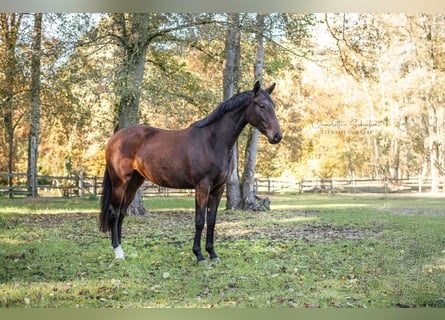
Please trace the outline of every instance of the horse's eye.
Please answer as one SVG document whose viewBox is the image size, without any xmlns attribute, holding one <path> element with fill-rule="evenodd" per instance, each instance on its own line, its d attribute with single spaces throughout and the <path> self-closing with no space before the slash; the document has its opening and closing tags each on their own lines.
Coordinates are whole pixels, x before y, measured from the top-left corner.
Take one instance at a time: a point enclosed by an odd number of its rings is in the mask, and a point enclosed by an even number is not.
<svg viewBox="0 0 445 320">
<path fill-rule="evenodd" d="M 261 103 L 259 103 L 258 106 L 263 109 L 264 107 L 265 109 L 265 104 Z"/>
</svg>

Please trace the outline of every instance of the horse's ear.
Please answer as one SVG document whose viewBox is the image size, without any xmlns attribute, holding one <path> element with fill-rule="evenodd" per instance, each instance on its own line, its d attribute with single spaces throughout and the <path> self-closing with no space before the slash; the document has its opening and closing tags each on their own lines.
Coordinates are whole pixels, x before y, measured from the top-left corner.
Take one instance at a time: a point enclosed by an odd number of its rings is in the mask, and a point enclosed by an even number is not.
<svg viewBox="0 0 445 320">
<path fill-rule="evenodd" d="M 274 89 L 276 84 L 274 83 L 269 87 L 264 90 L 270 94 L 272 93 Z"/>
<path fill-rule="evenodd" d="M 253 93 L 254 91 L 254 96 L 258 96 L 257 95 L 260 90 L 261 86 L 259 81 L 256 81 L 254 86 Z"/>
</svg>

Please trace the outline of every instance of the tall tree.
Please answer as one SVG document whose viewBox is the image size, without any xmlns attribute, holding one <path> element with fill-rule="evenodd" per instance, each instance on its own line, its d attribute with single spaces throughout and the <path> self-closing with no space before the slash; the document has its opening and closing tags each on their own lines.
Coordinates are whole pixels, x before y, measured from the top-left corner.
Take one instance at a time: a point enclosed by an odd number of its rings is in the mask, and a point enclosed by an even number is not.
<svg viewBox="0 0 445 320">
<path fill-rule="evenodd" d="M 34 16 L 34 24 L 31 65 L 31 110 L 28 155 L 28 170 L 27 174 L 28 180 L 28 188 L 34 198 L 38 196 L 37 190 L 38 184 L 37 179 L 38 169 L 37 165 L 38 161 L 38 150 L 40 130 L 40 88 L 41 84 L 40 77 L 41 71 L 40 71 L 42 27 L 42 13 L 36 13 Z"/>
<path fill-rule="evenodd" d="M 240 27 L 240 14 L 238 13 L 227 14 L 227 31 L 225 45 L 225 62 L 223 74 L 223 99 L 225 100 L 231 97 L 235 93 L 239 91 L 240 63 L 241 48 L 240 43 L 241 34 Z M 238 143 L 235 143 L 233 150 L 234 168 L 226 184 L 226 198 L 227 196 L 226 208 L 231 210 L 240 208 L 241 200 L 240 184 L 238 166 Z"/>
<path fill-rule="evenodd" d="M 244 167 L 242 181 L 242 208 L 245 210 L 255 210 L 253 211 L 261 210 L 263 206 L 262 202 L 258 201 L 255 190 L 255 169 L 259 132 L 257 129 L 250 126 L 249 128 L 248 141 L 246 146 Z M 266 16 L 265 14 L 256 14 L 256 57 L 254 67 L 254 80 L 262 83 L 263 75 L 264 51 L 264 31 L 265 25 L 264 21 Z"/>
<path fill-rule="evenodd" d="M 14 113 L 15 107 L 15 93 L 16 75 L 18 71 L 18 58 L 16 54 L 16 47 L 23 14 L 11 13 L 0 13 L 0 35 L 5 57 L 3 65 L 4 80 L 0 88 L 2 101 L 1 109 L 5 128 L 5 139 L 7 146 L 8 162 L 7 166 L 9 175 L 8 180 L 8 185 L 10 190 L 9 195 L 10 199 L 13 196 L 12 191 L 12 174 L 14 166 L 14 155 L 15 151 L 14 134 L 17 126 L 23 116 L 23 115 L 16 116 Z"/>
<path fill-rule="evenodd" d="M 445 105 L 443 101 L 444 91 L 445 67 L 444 50 L 442 45 L 445 37 L 443 33 L 445 23 L 442 14 L 416 14 L 407 16 L 407 22 L 408 42 L 410 46 L 411 59 L 407 61 L 406 67 L 410 71 L 406 77 L 411 83 L 406 99 L 409 104 L 417 106 L 417 120 L 411 118 L 420 125 L 415 129 L 422 131 L 423 159 L 423 168 L 422 173 L 426 172 L 429 166 L 431 182 L 431 192 L 439 191 L 440 178 L 445 170 L 445 144 L 443 143 L 445 134 Z"/>
<path fill-rule="evenodd" d="M 379 79 L 380 57 L 384 47 L 384 36 L 381 30 L 380 22 L 375 15 L 367 14 L 342 14 L 330 16 L 325 13 L 325 22 L 328 30 L 336 42 L 339 57 L 343 68 L 350 75 L 361 85 L 365 98 L 367 110 L 366 118 L 373 122 L 378 121 L 378 101 L 374 100 L 374 95 L 372 89 Z M 373 155 L 372 160 L 374 168 L 373 177 L 381 177 L 387 174 L 382 164 L 382 155 L 379 146 L 379 132 L 376 131 L 369 135 L 369 143 L 372 147 Z M 384 102 L 384 96 L 379 96 Z"/>
</svg>

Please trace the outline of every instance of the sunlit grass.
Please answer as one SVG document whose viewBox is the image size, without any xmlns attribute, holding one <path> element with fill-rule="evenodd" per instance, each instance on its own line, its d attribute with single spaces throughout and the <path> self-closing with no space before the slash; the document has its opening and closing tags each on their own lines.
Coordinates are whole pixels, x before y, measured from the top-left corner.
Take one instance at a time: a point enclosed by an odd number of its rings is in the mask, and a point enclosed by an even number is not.
<svg viewBox="0 0 445 320">
<path fill-rule="evenodd" d="M 298 194 L 275 196 L 271 196 L 271 208 L 274 210 L 302 209 L 357 208 L 389 208 L 393 207 L 422 208 L 445 208 L 445 195 L 408 193 L 408 194 L 328 194 Z"/>
<path fill-rule="evenodd" d="M 0 214 L 8 214 L 12 213 L 23 214 L 45 214 L 68 213 L 82 212 L 85 213 L 99 213 L 99 199 L 95 197 L 89 198 L 77 198 L 36 198 L 38 199 L 26 198 L 10 199 L 0 198 L 0 206 L 1 210 Z"/>
<path fill-rule="evenodd" d="M 299 210 L 306 209 L 313 209 L 318 208 L 316 209 L 325 208 L 358 208 L 374 206 L 373 204 L 357 203 L 353 204 L 339 203 L 315 204 L 311 205 L 305 204 L 298 205 L 290 203 L 291 204 L 274 204 L 271 206 L 273 210 L 290 210 L 295 209 Z"/>
</svg>

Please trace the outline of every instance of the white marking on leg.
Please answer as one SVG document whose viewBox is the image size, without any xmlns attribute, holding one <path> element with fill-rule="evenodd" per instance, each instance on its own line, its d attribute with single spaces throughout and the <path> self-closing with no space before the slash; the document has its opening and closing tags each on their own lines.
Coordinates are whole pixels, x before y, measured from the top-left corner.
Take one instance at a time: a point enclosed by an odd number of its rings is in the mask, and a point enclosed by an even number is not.
<svg viewBox="0 0 445 320">
<path fill-rule="evenodd" d="M 124 252 L 121 246 L 119 245 L 117 248 L 113 249 L 115 253 L 115 259 L 117 260 L 121 259 L 119 260 L 124 260 L 125 258 Z"/>
</svg>

